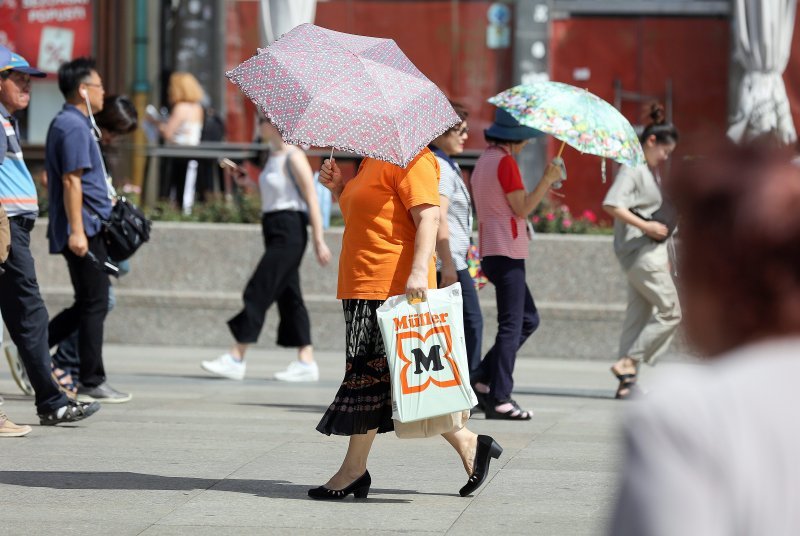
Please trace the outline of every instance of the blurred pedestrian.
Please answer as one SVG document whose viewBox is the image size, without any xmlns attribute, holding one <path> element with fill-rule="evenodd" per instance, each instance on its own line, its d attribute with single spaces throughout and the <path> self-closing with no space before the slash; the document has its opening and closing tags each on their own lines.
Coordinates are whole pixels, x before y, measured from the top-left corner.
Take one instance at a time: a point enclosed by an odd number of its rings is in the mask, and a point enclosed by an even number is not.
<svg viewBox="0 0 800 536">
<path fill-rule="evenodd" d="M 264 324 L 266 313 L 273 303 L 277 303 L 280 320 L 278 328 L 277 345 L 298 348 L 298 357 L 286 370 L 275 374 L 275 379 L 292 382 L 317 381 L 319 377 L 319 368 L 313 356 L 309 316 L 303 298 L 300 283 L 300 267 L 308 241 L 307 224 L 311 224 L 314 250 L 319 264 L 326 267 L 332 255 L 325 242 L 321 215 L 314 185 L 312 169 L 304 152 L 298 147 L 286 144 L 277 129 L 265 118 L 260 118 L 260 127 L 263 140 L 270 146 L 269 156 L 259 178 L 262 206 L 262 230 L 266 250 L 243 293 L 244 308 L 227 323 L 236 343 L 229 351 L 214 360 L 201 362 L 201 367 L 210 373 L 230 379 L 243 380 L 246 371 L 245 355 L 249 346 L 256 343 Z"/>
<path fill-rule="evenodd" d="M 426 147 L 404 168 L 371 158 L 363 160 L 355 177 L 345 183 L 339 168 L 333 160 L 325 160 L 318 179 L 337 197 L 346 223 L 340 259 L 337 298 L 342 300 L 345 319 L 346 353 L 345 376 L 333 401 L 317 426 L 320 433 L 350 436 L 349 446 L 341 467 L 325 485 L 309 490 L 309 497 L 325 500 L 339 500 L 352 493 L 357 498 L 367 498 L 372 479 L 367 469 L 367 459 L 376 434 L 394 430 L 388 362 L 375 311 L 389 296 L 405 294 L 409 298 L 425 298 L 427 289 L 435 287 L 435 267 L 433 259 L 439 215 L 438 179 L 440 170 L 436 159 Z M 459 491 L 462 496 L 469 495 L 484 483 L 491 457 L 498 457 L 503 449 L 490 437 L 473 433 L 463 426 L 460 430 L 442 434 L 459 455 L 470 479 Z"/>
<path fill-rule="evenodd" d="M 797 423 L 800 392 L 797 388 L 800 366 L 800 168 L 788 162 L 790 157 L 748 148 L 723 151 L 677 174 L 667 187 L 681 214 L 679 289 L 684 310 L 686 339 L 693 350 L 711 360 L 708 366 L 682 366 L 679 375 L 658 384 L 641 402 L 630 406 L 624 421 L 625 451 L 620 493 L 609 534 L 616 536 L 662 536 L 800 535 L 800 510 L 796 507 L 800 491 L 800 428 Z"/>
<path fill-rule="evenodd" d="M 656 218 L 656 213 L 668 204 L 663 195 L 659 167 L 669 159 L 678 141 L 678 130 L 665 120 L 664 107 L 653 103 L 649 114 L 650 122 L 643 131 L 640 138 L 646 162 L 635 168 L 622 165 L 603 202 L 603 208 L 614 217 L 614 251 L 625 273 L 628 286 L 628 301 L 619 349 L 618 360 L 610 369 L 620 382 L 615 397 L 623 400 L 635 393 L 639 364 L 655 365 L 657 358 L 667 350 L 680 323 L 681 313 L 678 296 L 671 274 L 667 243 L 669 232 L 668 225 Z"/>
<path fill-rule="evenodd" d="M 181 146 L 198 146 L 201 140 L 204 116 L 202 101 L 204 97 L 204 91 L 197 79 L 189 72 L 175 72 L 170 76 L 168 88 L 168 101 L 171 109 L 167 121 L 159 125 L 160 131 L 167 144 Z M 197 160 L 186 157 L 179 157 L 170 159 L 168 180 L 166 184 L 166 189 L 163 193 L 187 214 L 191 213 L 194 202 L 197 173 L 199 164 Z"/>
<path fill-rule="evenodd" d="M 459 282 L 462 288 L 464 329 L 468 360 L 470 371 L 476 371 L 481 360 L 483 321 L 477 291 L 467 265 L 467 254 L 472 241 L 473 218 L 471 197 L 459 166 L 452 158 L 462 153 L 468 136 L 467 111 L 463 105 L 451 101 L 452 106 L 461 120 L 460 124 L 453 127 L 431 142 L 430 148 L 438 160 L 440 171 L 439 191 L 440 197 L 440 219 L 437 237 L 437 276 L 439 287 L 445 287 Z"/>
<path fill-rule="evenodd" d="M 34 68 L 21 56 L 14 54 L 9 64 L 0 67 L 0 118 L 4 131 L 0 136 L 3 158 L 0 167 L 0 197 L 9 220 L 11 248 L 7 259 L 3 266 L 5 272 L 0 278 L 0 309 L 15 348 L 5 347 L 13 375 L 19 367 L 24 370 L 35 394 L 35 402 L 41 425 L 50 425 L 81 420 L 91 415 L 99 409 L 99 404 L 82 404 L 71 401 L 59 389 L 51 374 L 51 361 L 47 342 L 48 332 L 48 314 L 40 294 L 34 263 L 30 248 L 30 233 L 34 226 L 39 212 L 37 193 L 33 179 L 24 161 L 17 122 L 13 114 L 26 108 L 30 101 L 31 77 L 45 77 L 44 73 Z M 12 435 L 20 431 L 3 415 L 1 427 Z"/>
<path fill-rule="evenodd" d="M 79 58 L 61 65 L 58 72 L 59 87 L 67 102 L 51 123 L 46 137 L 46 166 L 50 206 L 48 235 L 51 253 L 64 255 L 75 293 L 75 303 L 52 319 L 49 326 L 49 346 L 53 347 L 68 337 L 77 329 L 79 334 L 80 377 L 77 394 L 80 401 L 101 401 L 105 403 L 120 403 L 130 401 L 133 396 L 113 389 L 107 381 L 103 360 L 104 323 L 108 308 L 110 281 L 104 267 L 108 254 L 102 234 L 103 222 L 111 216 L 112 202 L 92 113 L 101 111 L 104 103 L 103 83 L 92 59 Z"/>
<path fill-rule="evenodd" d="M 130 98 L 125 95 L 110 95 L 104 97 L 103 109 L 95 115 L 95 120 L 101 133 L 100 139 L 101 153 L 109 171 L 110 177 L 114 176 L 109 160 L 110 153 L 118 148 L 118 139 L 134 132 L 138 126 L 138 113 L 134 104 Z"/>
<path fill-rule="evenodd" d="M 471 378 L 479 403 L 485 409 L 486 419 L 530 420 L 533 412 L 522 409 L 511 397 L 513 389 L 513 372 L 518 350 L 539 325 L 539 315 L 526 280 L 525 260 L 529 254 L 529 243 L 532 238 L 528 218 L 560 176 L 560 170 L 550 163 L 546 168 L 540 181 L 532 191 L 527 192 L 514 156 L 520 152 L 528 140 L 540 134 L 537 130 L 521 125 L 505 110 L 497 108 L 494 123 L 483 132 L 489 146 L 480 157 L 471 176 L 471 182 L 479 224 L 479 238 L 483 272 L 496 289 L 498 331 L 494 343 Z"/>
<path fill-rule="evenodd" d="M 134 104 L 128 97 L 121 95 L 104 96 L 104 102 L 102 110 L 95 115 L 95 121 L 101 133 L 100 140 L 101 156 L 106 164 L 106 169 L 110 169 L 108 162 L 108 153 L 119 138 L 136 130 L 138 123 L 138 115 Z M 78 329 L 60 343 L 53 357 L 55 375 L 62 388 L 76 393 L 77 387 L 73 380 L 79 377 L 80 359 L 78 352 Z M 116 303 L 113 286 L 109 286 L 108 312 L 112 310 Z M 129 272 L 129 261 L 118 262 L 120 270 L 119 277 Z M 109 187 L 114 194 L 111 175 L 107 179 L 109 183 Z"/>
</svg>

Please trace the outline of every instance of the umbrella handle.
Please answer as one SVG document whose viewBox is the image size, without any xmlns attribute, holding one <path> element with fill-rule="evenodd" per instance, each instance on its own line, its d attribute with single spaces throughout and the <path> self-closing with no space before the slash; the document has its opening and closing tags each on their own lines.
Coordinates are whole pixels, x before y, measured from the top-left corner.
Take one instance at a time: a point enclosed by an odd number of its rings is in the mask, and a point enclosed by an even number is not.
<svg viewBox="0 0 800 536">
<path fill-rule="evenodd" d="M 561 157 L 566 144 L 563 140 L 560 147 L 560 148 L 558 152 L 557 157 Z"/>
</svg>

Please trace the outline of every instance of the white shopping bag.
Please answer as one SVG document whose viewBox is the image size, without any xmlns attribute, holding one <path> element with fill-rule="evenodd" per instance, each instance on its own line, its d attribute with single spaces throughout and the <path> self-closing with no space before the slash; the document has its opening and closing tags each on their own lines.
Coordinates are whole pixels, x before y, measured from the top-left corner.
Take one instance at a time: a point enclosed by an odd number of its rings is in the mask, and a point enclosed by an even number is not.
<svg viewBox="0 0 800 536">
<path fill-rule="evenodd" d="M 376 312 L 384 342 L 391 376 L 393 407 L 393 419 L 408 422 L 470 409 L 478 403 L 470 384 L 463 324 L 463 304 L 460 284 L 456 283 L 447 288 L 427 290 L 427 302 L 409 303 L 405 295 L 390 297 Z"/>
</svg>

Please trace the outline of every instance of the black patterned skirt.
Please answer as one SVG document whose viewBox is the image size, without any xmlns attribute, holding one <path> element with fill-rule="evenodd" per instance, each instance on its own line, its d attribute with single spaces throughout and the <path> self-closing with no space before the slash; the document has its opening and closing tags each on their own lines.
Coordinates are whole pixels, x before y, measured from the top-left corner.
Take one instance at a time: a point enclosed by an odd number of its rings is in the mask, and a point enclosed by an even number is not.
<svg viewBox="0 0 800 536">
<path fill-rule="evenodd" d="M 364 434 L 376 428 L 379 434 L 393 431 L 390 373 L 384 346 L 377 320 L 376 309 L 384 302 L 379 300 L 347 299 L 342 301 L 346 325 L 346 365 L 345 376 L 333 402 L 326 411 L 316 429 L 327 435 L 345 435 Z"/>
</svg>

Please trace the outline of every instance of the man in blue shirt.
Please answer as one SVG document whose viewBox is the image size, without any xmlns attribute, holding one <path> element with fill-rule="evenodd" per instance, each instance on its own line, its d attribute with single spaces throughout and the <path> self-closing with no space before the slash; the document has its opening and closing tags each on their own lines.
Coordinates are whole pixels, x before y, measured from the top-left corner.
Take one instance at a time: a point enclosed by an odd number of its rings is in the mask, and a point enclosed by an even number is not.
<svg viewBox="0 0 800 536">
<path fill-rule="evenodd" d="M 102 267 L 108 256 L 102 233 L 103 221 L 109 218 L 112 207 L 104 164 L 97 139 L 99 132 L 93 121 L 93 113 L 102 110 L 104 93 L 102 81 L 95 68 L 94 59 L 78 58 L 61 66 L 58 71 L 58 84 L 66 103 L 50 124 L 46 139 L 45 156 L 50 206 L 48 235 L 51 253 L 65 256 L 75 294 L 75 303 L 57 315 L 49 324 L 49 345 L 53 347 L 78 330 L 79 336 L 80 376 L 78 388 L 78 401 L 99 401 L 110 403 L 128 402 L 132 395 L 116 391 L 107 383 L 102 355 L 104 321 L 108 310 L 109 279 Z"/>
<path fill-rule="evenodd" d="M 33 258 L 30 251 L 30 234 L 39 212 L 35 186 L 23 159 L 16 120 L 12 114 L 27 107 L 30 99 L 31 76 L 44 77 L 44 73 L 33 68 L 20 56 L 13 54 L 8 64 L 0 66 L 0 121 L 3 131 L 0 135 L 4 156 L 0 170 L 0 199 L 9 217 L 11 241 L 11 251 L 4 265 L 5 272 L 0 278 L 0 308 L 12 339 L 17 347 L 19 355 L 35 392 L 35 401 L 41 424 L 46 425 L 77 421 L 87 417 L 99 409 L 99 404 L 81 404 L 68 400 L 52 379 L 48 340 L 48 314 L 39 292 Z"/>
</svg>

